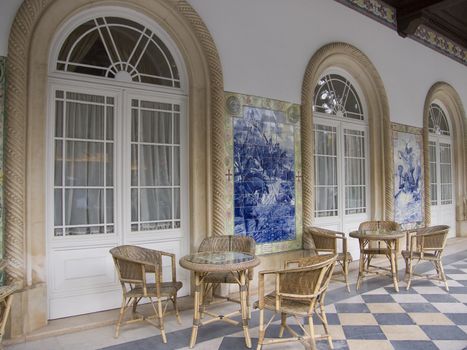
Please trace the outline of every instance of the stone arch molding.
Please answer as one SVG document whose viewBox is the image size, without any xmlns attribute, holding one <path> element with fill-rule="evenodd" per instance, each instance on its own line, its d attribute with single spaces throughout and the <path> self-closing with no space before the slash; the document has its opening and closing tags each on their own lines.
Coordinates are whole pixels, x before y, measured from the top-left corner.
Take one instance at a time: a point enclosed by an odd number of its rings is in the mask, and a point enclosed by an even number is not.
<svg viewBox="0 0 467 350">
<path fill-rule="evenodd" d="M 371 197 L 371 210 L 373 218 L 393 218 L 393 185 L 392 170 L 390 121 L 389 108 L 386 92 L 381 78 L 375 67 L 366 55 L 352 45 L 345 43 L 337 42 L 328 44 L 320 48 L 311 58 L 306 68 L 302 86 L 302 107 L 301 130 L 303 189 L 303 220 L 304 226 L 312 226 L 314 219 L 314 153 L 313 114 L 312 110 L 314 89 L 322 73 L 331 68 L 336 68 L 344 70 L 354 78 L 362 90 L 367 106 L 369 119 L 370 141 L 370 161 Z"/>
<path fill-rule="evenodd" d="M 456 214 L 456 218 L 458 225 L 456 232 L 462 234 L 463 226 L 458 224 L 467 220 L 467 123 L 467 117 L 460 97 L 455 89 L 449 84 L 445 82 L 437 82 L 429 89 L 424 103 L 423 126 L 424 152 L 424 159 L 429 160 L 429 133 L 428 129 L 429 117 L 429 108 L 432 102 L 436 101 L 440 101 L 447 110 L 452 132 L 453 132 L 454 164 L 456 164 L 454 184 L 455 182 Z M 424 171 L 428 176 L 425 182 L 425 192 L 428 198 L 426 212 L 428 216 L 427 224 L 430 224 L 431 219 L 430 206 L 431 200 L 430 196 L 429 165 L 428 161 L 425 161 Z"/>
<path fill-rule="evenodd" d="M 45 143 L 47 72 L 50 46 L 58 28 L 68 19 L 81 11 L 96 6 L 107 5 L 133 9 L 154 20 L 169 34 L 180 50 L 187 68 L 189 84 L 189 104 L 190 126 L 189 132 L 190 166 L 190 229 L 192 249 L 198 245 L 207 232 L 214 234 L 224 234 L 225 209 L 224 198 L 225 181 L 224 160 L 223 103 L 224 99 L 222 68 L 216 46 L 204 22 L 186 0 L 134 0 L 130 2 L 107 0 L 25 0 L 19 9 L 11 29 L 9 41 L 7 105 L 7 137 L 5 147 L 5 187 L 6 231 L 5 255 L 9 263 L 8 276 L 30 286 L 45 282 L 45 176 Z M 46 299 L 39 301 L 47 305 Z"/>
</svg>

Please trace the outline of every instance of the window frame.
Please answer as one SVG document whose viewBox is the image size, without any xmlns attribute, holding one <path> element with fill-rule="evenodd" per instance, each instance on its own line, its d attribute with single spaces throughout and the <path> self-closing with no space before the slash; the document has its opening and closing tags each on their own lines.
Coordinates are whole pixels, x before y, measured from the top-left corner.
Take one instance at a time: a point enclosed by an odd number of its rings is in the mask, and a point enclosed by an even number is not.
<svg viewBox="0 0 467 350">
<path fill-rule="evenodd" d="M 324 113 L 313 110 L 313 137 L 315 137 L 315 125 L 323 125 L 335 127 L 337 135 L 337 148 L 338 152 L 337 173 L 338 201 L 337 216 L 326 216 L 322 217 L 316 216 L 316 205 L 314 205 L 313 219 L 331 223 L 338 220 L 344 225 L 347 217 L 354 217 L 359 215 L 363 215 L 367 216 L 371 214 L 370 191 L 371 187 L 370 168 L 370 157 L 369 150 L 370 130 L 368 120 L 368 111 L 363 92 L 353 77 L 344 70 L 339 68 L 333 68 L 323 72 L 313 87 L 313 93 L 312 100 L 314 106 L 315 97 L 314 92 L 319 81 L 325 76 L 329 74 L 334 74 L 339 75 L 346 79 L 352 86 L 355 90 L 358 96 L 363 114 L 363 120 L 341 117 L 331 114 Z M 344 129 L 363 131 L 365 136 L 364 139 L 366 192 L 365 195 L 365 212 L 361 213 L 346 214 L 345 202 L 345 173 L 344 138 Z M 315 175 L 313 185 L 315 200 L 316 202 L 316 177 Z M 315 169 L 315 151 L 313 157 L 313 166 Z"/>
<path fill-rule="evenodd" d="M 452 124 L 446 108 L 442 102 L 436 99 L 431 102 L 428 110 L 431 111 L 431 106 L 435 104 L 439 107 L 444 114 L 444 118 L 446 119 L 449 130 L 449 135 L 443 134 L 438 134 L 429 130 L 428 128 L 428 158 L 430 155 L 430 151 L 431 143 L 434 143 L 436 155 L 436 162 L 432 162 L 432 158 L 429 158 L 429 169 L 431 173 L 431 165 L 435 163 L 436 171 L 436 196 L 436 203 L 433 202 L 432 193 L 433 178 L 434 177 L 430 176 L 430 206 L 438 206 L 453 205 L 455 202 L 455 187 L 454 157 Z M 446 185 L 450 183 L 441 183 L 441 144 L 449 145 L 450 151 L 450 163 L 451 183 L 450 181 L 451 189 L 451 194 L 450 203 L 442 203 L 442 185 Z M 431 117 L 432 116 L 428 115 L 428 123 Z"/>
</svg>

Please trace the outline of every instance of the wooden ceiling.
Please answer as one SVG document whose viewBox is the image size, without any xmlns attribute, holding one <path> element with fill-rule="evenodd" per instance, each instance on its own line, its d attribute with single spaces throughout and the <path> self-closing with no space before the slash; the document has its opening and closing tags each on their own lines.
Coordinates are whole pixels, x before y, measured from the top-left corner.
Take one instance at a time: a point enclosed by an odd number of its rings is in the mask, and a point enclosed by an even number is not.
<svg viewBox="0 0 467 350">
<path fill-rule="evenodd" d="M 403 37 L 410 36 L 414 34 L 419 25 L 424 25 L 467 49 L 467 0 L 384 0 L 385 3 L 395 8 L 396 12 L 397 28 L 398 33 Z"/>
</svg>

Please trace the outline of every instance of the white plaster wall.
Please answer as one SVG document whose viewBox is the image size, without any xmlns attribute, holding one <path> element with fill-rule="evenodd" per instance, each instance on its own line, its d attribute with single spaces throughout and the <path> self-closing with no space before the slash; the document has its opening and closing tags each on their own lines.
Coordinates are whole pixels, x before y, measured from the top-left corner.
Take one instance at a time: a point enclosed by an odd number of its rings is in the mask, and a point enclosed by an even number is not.
<svg viewBox="0 0 467 350">
<path fill-rule="evenodd" d="M 369 57 L 382 77 L 388 96 L 392 121 L 421 127 L 424 101 L 429 88 L 437 81 L 444 81 L 452 85 L 460 95 L 464 105 L 467 109 L 467 67 L 460 64 L 412 40 L 399 37 L 396 32 L 332 0 L 188 0 L 204 20 L 216 42 L 224 72 L 225 90 L 268 97 L 293 102 L 300 103 L 301 87 L 305 67 L 316 50 L 327 43 L 338 41 L 347 42 L 357 47 Z M 0 55 L 6 55 L 10 26 L 22 0 L 0 0 Z"/>
<path fill-rule="evenodd" d="M 225 90 L 273 98 L 300 103 L 301 87 L 305 67 L 312 56 L 320 47 L 327 43 L 338 41 L 350 43 L 365 53 L 371 60 L 382 77 L 389 100 L 391 120 L 405 124 L 421 127 L 424 101 L 429 88 L 437 81 L 444 81 L 452 85 L 460 95 L 464 105 L 467 109 L 467 67 L 460 64 L 412 40 L 399 37 L 396 32 L 359 13 L 331 0 L 188 0 L 204 20 L 212 35 L 219 51 L 224 73 Z"/>
<path fill-rule="evenodd" d="M 8 48 L 8 40 L 10 29 L 17 11 L 23 0 L 0 0 L 0 56 L 7 56 Z"/>
</svg>

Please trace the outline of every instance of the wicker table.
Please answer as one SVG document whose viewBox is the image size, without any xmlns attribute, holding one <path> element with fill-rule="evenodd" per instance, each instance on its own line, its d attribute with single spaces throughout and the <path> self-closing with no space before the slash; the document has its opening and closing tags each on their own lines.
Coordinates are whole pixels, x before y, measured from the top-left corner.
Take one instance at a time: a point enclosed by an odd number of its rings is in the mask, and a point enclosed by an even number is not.
<svg viewBox="0 0 467 350">
<path fill-rule="evenodd" d="M 194 312 L 192 333 L 190 341 L 190 348 L 193 348 L 196 342 L 197 334 L 199 325 L 205 325 L 217 321 L 224 321 L 233 324 L 240 324 L 236 321 L 229 318 L 235 315 L 241 313 L 242 317 L 242 323 L 246 346 L 251 349 L 251 339 L 249 334 L 248 325 L 249 312 L 248 308 L 247 297 L 246 274 L 248 269 L 259 265 L 260 261 L 255 255 L 246 253 L 229 251 L 222 251 L 218 252 L 203 252 L 185 256 L 180 259 L 180 265 L 185 268 L 193 271 L 195 276 Z M 218 273 L 220 272 L 229 272 L 234 275 L 240 286 L 240 298 L 241 310 L 225 315 L 218 315 L 212 314 L 202 309 L 203 292 L 204 288 L 203 285 L 205 277 L 212 273 Z M 213 318 L 206 321 L 200 322 L 201 315 L 203 312 Z"/>
<path fill-rule="evenodd" d="M 397 272 L 397 253 L 399 250 L 399 239 L 403 237 L 405 233 L 401 231 L 373 230 L 368 230 L 364 231 L 356 231 L 350 232 L 349 236 L 355 238 L 359 239 L 360 252 L 359 271 L 356 287 L 358 291 L 362 279 L 369 274 L 374 274 L 389 273 L 393 280 L 394 286 L 396 291 L 399 292 Z M 371 265 L 371 260 L 374 255 L 383 255 L 387 257 L 390 263 L 390 269 L 378 266 Z M 378 247 L 372 247 L 370 242 L 378 242 Z M 379 242 L 385 242 L 385 247 L 379 247 Z"/>
</svg>

